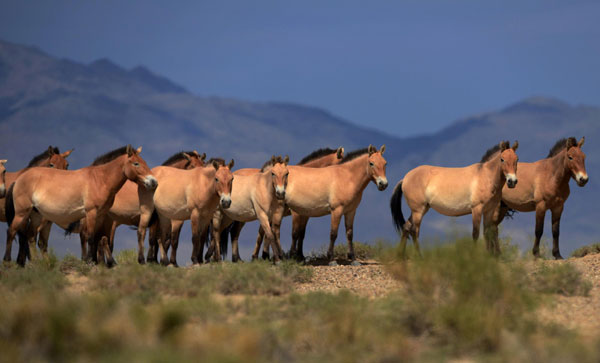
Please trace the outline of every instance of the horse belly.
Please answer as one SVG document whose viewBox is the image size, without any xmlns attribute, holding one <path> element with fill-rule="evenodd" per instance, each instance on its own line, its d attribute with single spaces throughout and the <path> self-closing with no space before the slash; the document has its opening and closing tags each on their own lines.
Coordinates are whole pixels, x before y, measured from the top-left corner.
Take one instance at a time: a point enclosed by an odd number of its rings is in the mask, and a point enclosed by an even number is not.
<svg viewBox="0 0 600 363">
<path fill-rule="evenodd" d="M 68 224 L 79 220 L 85 216 L 85 208 L 83 199 L 79 197 L 67 198 L 53 198 L 51 193 L 42 193 L 34 192 L 32 199 L 33 205 L 43 217 L 57 224 Z"/>
<path fill-rule="evenodd" d="M 240 198 L 236 199 L 232 198 L 232 202 L 231 206 L 223 211 L 228 217 L 236 221 L 247 222 L 252 221 L 257 219 L 257 215 L 251 200 L 245 199 L 240 200 Z"/>
<path fill-rule="evenodd" d="M 472 206 L 471 199 L 471 193 L 467 190 L 457 190 L 450 192 L 443 192 L 429 186 L 426 191 L 429 206 L 439 213 L 449 216 L 460 216 L 470 214 Z"/>
</svg>

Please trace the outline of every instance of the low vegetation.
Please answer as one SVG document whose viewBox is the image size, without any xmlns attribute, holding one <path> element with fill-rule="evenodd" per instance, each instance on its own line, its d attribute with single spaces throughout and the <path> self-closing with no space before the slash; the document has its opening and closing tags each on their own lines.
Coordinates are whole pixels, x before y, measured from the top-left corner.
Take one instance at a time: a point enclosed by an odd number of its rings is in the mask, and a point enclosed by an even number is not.
<svg viewBox="0 0 600 363">
<path fill-rule="evenodd" d="M 600 243 L 596 243 L 591 245 L 581 247 L 573 251 L 571 255 L 573 257 L 583 257 L 589 254 L 595 254 L 600 253 Z"/>
<path fill-rule="evenodd" d="M 600 344 L 592 344 L 566 328 L 542 321 L 536 312 L 556 294 L 586 295 L 590 285 L 567 263 L 546 267 L 542 265 L 532 273 L 527 270 L 532 261 L 514 256 L 507 261 L 490 257 L 481 246 L 463 239 L 423 251 L 423 259 L 400 260 L 395 246 L 382 243 L 378 246 L 356 244 L 365 259 L 382 258 L 390 275 L 401 281 L 401 288 L 381 298 L 362 297 L 346 291 L 336 293 L 314 292 L 301 294 L 293 292 L 295 284 L 310 282 L 313 269 L 290 261 L 274 266 L 265 262 L 236 264 L 226 263 L 205 265 L 193 268 L 168 268 L 152 265 L 138 266 L 135 251 L 124 251 L 117 258 L 119 265 L 112 269 L 84 264 L 72 255 L 59 260 L 51 254 L 45 259 L 35 260 L 22 269 L 10 264 L 0 268 L 0 360 L 15 362 L 24 361 L 301 361 L 365 362 L 376 361 L 439 361 L 453 358 L 480 361 L 532 361 L 536 362 L 593 361 L 600 359 Z"/>
</svg>

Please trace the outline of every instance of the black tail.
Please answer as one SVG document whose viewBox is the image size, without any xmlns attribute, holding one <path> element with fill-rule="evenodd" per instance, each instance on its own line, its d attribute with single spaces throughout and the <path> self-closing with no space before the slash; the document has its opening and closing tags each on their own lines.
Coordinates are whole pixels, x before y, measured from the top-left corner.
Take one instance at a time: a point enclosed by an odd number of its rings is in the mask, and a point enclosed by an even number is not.
<svg viewBox="0 0 600 363">
<path fill-rule="evenodd" d="M 501 210 L 506 208 L 506 212 L 503 218 L 513 219 L 514 215 L 514 214 L 518 213 L 518 211 L 510 208 L 502 201 L 501 204 Z"/>
<path fill-rule="evenodd" d="M 392 196 L 390 200 L 390 207 L 393 220 L 396 230 L 400 232 L 406 222 L 403 215 L 401 207 L 402 195 L 402 187 L 403 179 L 395 187 Z"/>
<path fill-rule="evenodd" d="M 70 236 L 74 231 L 79 229 L 80 227 L 80 220 L 73 222 L 70 224 L 68 226 L 65 230 L 64 236 Z"/>
<path fill-rule="evenodd" d="M 222 230 L 220 236 L 220 246 L 221 254 L 223 257 L 223 259 L 225 259 L 227 255 L 228 249 L 228 245 L 229 235 L 233 224 L 232 224 Z M 237 222 L 233 221 L 235 222 L 233 223 L 239 223 Z"/>
<path fill-rule="evenodd" d="M 5 205 L 5 212 L 8 226 L 10 227 L 14 219 L 15 215 L 15 210 L 13 200 L 13 192 L 14 182 L 9 188 L 6 194 Z"/>
</svg>

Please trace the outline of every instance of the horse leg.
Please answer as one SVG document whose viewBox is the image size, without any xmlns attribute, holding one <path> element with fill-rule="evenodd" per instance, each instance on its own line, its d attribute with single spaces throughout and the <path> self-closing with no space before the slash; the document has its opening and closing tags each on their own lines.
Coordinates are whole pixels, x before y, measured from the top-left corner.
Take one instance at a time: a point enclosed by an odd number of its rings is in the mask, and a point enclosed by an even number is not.
<svg viewBox="0 0 600 363">
<path fill-rule="evenodd" d="M 337 238 L 338 231 L 340 222 L 342 215 L 342 208 L 338 208 L 331 211 L 331 219 L 330 238 L 329 249 L 328 247 L 327 257 L 330 262 L 329 263 L 330 266 L 336 266 L 337 262 L 334 259 L 334 245 Z"/>
<path fill-rule="evenodd" d="M 161 236 L 160 223 L 156 223 L 149 227 L 149 245 L 148 256 L 147 258 L 148 262 L 158 263 L 158 257 L 157 257 L 159 249 L 159 236 Z M 138 244 L 141 237 L 142 239 L 142 246 L 143 244 L 143 239 L 145 236 L 145 229 L 140 233 L 138 228 Z"/>
<path fill-rule="evenodd" d="M 111 254 L 113 253 L 114 249 L 114 241 L 116 230 L 116 229 L 120 224 L 116 221 L 113 220 L 110 224 L 110 228 L 108 240 L 108 245 L 110 249 Z"/>
<path fill-rule="evenodd" d="M 292 246 L 290 250 L 290 257 L 294 258 L 298 261 L 304 261 L 303 248 L 303 241 L 305 234 L 307 224 L 309 217 L 302 216 L 293 212 L 292 217 L 293 218 L 292 225 Z"/>
<path fill-rule="evenodd" d="M 38 245 L 41 251 L 43 257 L 47 256 L 48 243 L 49 237 L 50 231 L 51 233 L 52 222 L 45 220 L 44 220 L 41 227 L 40 228 L 38 240 Z"/>
<path fill-rule="evenodd" d="M 95 234 L 96 230 L 96 224 L 97 212 L 94 208 L 86 213 L 85 222 L 85 238 L 89 247 L 88 252 L 88 261 L 91 261 L 98 264 L 98 243 L 94 239 Z"/>
<path fill-rule="evenodd" d="M 19 214 L 16 214 L 12 222 L 7 231 L 7 241 L 5 253 L 4 257 L 4 261 L 11 261 L 12 243 L 15 237 L 18 232 L 28 220 L 31 209 Z M 17 263 L 21 266 L 25 265 L 27 255 L 29 254 L 28 250 L 29 246 L 26 240 L 22 240 L 19 244 L 19 253 L 17 259 Z"/>
<path fill-rule="evenodd" d="M 151 213 L 144 213 L 140 214 L 140 218 L 137 231 L 138 247 L 138 264 L 145 264 L 144 251 L 144 243 L 146 231 L 149 221 L 151 217 Z M 151 253 L 151 247 L 149 242 L 148 259 L 150 261 Z"/>
<path fill-rule="evenodd" d="M 194 265 L 196 265 L 202 262 L 202 253 L 201 246 L 203 250 L 203 243 L 201 240 L 200 221 L 200 217 L 198 209 L 194 209 L 191 214 L 190 218 L 192 231 L 192 240 L 193 248 L 191 256 L 191 260 Z"/>
<path fill-rule="evenodd" d="M 355 209 L 345 214 L 344 218 L 345 224 L 347 241 L 348 245 L 348 258 L 351 262 L 351 265 L 356 266 L 361 266 L 360 262 L 355 260 L 355 255 L 353 245 L 353 223 L 356 212 L 356 209 Z"/>
<path fill-rule="evenodd" d="M 254 250 L 252 256 L 252 260 L 257 260 L 258 258 L 258 254 L 263 241 L 264 231 L 263 233 L 262 227 L 259 227 L 259 231 L 258 232 Z"/>
<path fill-rule="evenodd" d="M 497 217 L 495 217 L 496 213 L 499 212 L 499 208 L 495 208 L 486 212 L 483 217 L 484 229 L 484 238 L 486 241 L 486 246 L 488 246 L 488 251 L 492 254 L 496 256 L 500 256 L 500 250 L 498 240 L 498 228 L 496 223 Z"/>
<path fill-rule="evenodd" d="M 411 234 L 413 239 L 413 243 L 417 253 L 419 257 L 423 257 L 422 256 L 420 249 L 419 241 L 418 241 L 420 233 L 420 227 L 422 220 L 424 216 L 427 212 L 429 208 L 425 207 L 424 211 L 413 211 L 411 217 L 412 221 Z"/>
<path fill-rule="evenodd" d="M 263 246 L 262 259 L 265 260 L 269 260 L 270 258 L 270 254 L 269 249 L 272 248 L 270 240 L 265 240 Z M 261 225 L 258 231 L 257 240 L 257 244 L 260 239 L 261 243 L 263 241 L 265 237 L 265 233 L 264 229 Z"/>
<path fill-rule="evenodd" d="M 31 213 L 28 225 L 26 229 L 26 234 L 29 245 L 29 249 L 30 253 L 34 253 L 37 257 L 37 250 L 36 246 L 37 242 L 37 237 L 40 229 L 44 221 L 43 217 L 38 213 Z M 31 255 L 27 257 L 31 259 Z"/>
<path fill-rule="evenodd" d="M 271 228 L 268 215 L 262 210 L 257 212 L 257 219 L 259 220 L 261 227 L 264 232 L 267 243 L 271 246 L 273 253 L 273 259 L 276 264 L 280 261 L 281 252 L 275 240 L 274 242 L 275 237 Z"/>
<path fill-rule="evenodd" d="M 553 248 L 552 253 L 555 259 L 559 260 L 564 258 L 560 255 L 559 246 L 560 222 L 562 213 L 564 208 L 564 204 L 561 204 L 560 206 L 551 210 L 552 216 L 552 224 L 553 244 Z"/>
<path fill-rule="evenodd" d="M 102 252 L 102 260 L 106 259 L 106 264 L 108 268 L 110 268 L 117 264 L 116 263 L 112 254 L 112 251 L 110 247 L 109 238 L 105 235 L 103 235 L 100 240 L 99 245 Z"/>
<path fill-rule="evenodd" d="M 239 221 L 232 224 L 232 228 L 230 232 L 232 243 L 232 262 L 235 262 L 242 261 L 239 255 L 239 238 L 241 231 L 245 224 L 245 222 L 239 222 Z"/>
<path fill-rule="evenodd" d="M 545 203 L 541 202 L 536 205 L 536 218 L 535 235 L 535 239 L 534 246 L 532 252 L 535 257 L 538 258 L 540 257 L 539 250 L 539 246 L 541 238 L 543 234 L 544 221 L 546 209 Z"/>
<path fill-rule="evenodd" d="M 481 205 L 477 205 L 479 206 L 474 207 L 471 212 L 472 216 L 472 237 L 474 242 L 475 242 L 479 239 L 480 233 L 481 220 L 482 218 L 483 206 Z M 489 251 L 489 245 L 488 247 L 487 245 L 488 249 Z"/>
<path fill-rule="evenodd" d="M 161 256 L 160 261 L 161 265 L 167 266 L 169 262 L 168 261 L 165 245 L 169 236 L 171 228 L 171 223 L 170 219 L 163 217 L 159 216 L 160 229 L 161 233 L 161 237 L 158 244 Z"/>
<path fill-rule="evenodd" d="M 178 267 L 177 260 L 176 262 L 176 257 L 179 239 L 180 232 L 184 222 L 185 221 L 173 220 L 171 222 L 171 251 L 170 262 L 174 267 Z"/>
</svg>

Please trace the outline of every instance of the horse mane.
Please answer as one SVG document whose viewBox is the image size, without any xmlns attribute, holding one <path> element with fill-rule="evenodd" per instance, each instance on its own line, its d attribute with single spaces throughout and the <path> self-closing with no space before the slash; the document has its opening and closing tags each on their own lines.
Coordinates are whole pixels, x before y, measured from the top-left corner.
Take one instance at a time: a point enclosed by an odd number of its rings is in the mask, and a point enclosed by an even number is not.
<svg viewBox="0 0 600 363">
<path fill-rule="evenodd" d="M 297 165 L 301 165 L 306 164 L 306 163 L 324 156 L 333 154 L 337 152 L 337 150 L 334 150 L 330 148 L 321 148 L 319 149 L 314 151 L 308 155 L 303 158 Z"/>
<path fill-rule="evenodd" d="M 264 172 L 268 167 L 272 166 L 277 163 L 283 163 L 283 158 L 280 156 L 278 156 L 273 159 L 274 158 L 272 158 L 265 162 L 262 167 L 260 171 L 260 172 Z"/>
<path fill-rule="evenodd" d="M 553 147 L 551 148 L 547 157 L 547 158 L 551 158 L 559 153 L 570 143 L 573 145 L 577 145 L 577 141 L 575 137 L 571 137 L 567 138 L 563 138 L 557 141 Z"/>
<path fill-rule="evenodd" d="M 108 152 L 101 156 L 97 157 L 91 165 L 94 166 L 102 165 L 111 161 L 122 155 L 127 153 L 127 146 L 124 146 L 119 148 L 112 151 Z"/>
<path fill-rule="evenodd" d="M 207 161 L 206 165 L 210 165 L 214 162 L 215 162 L 220 166 L 224 166 L 225 164 L 225 160 L 217 157 L 218 158 L 211 158 Z"/>
<path fill-rule="evenodd" d="M 364 154 L 368 153 L 368 148 L 364 148 L 356 150 L 355 150 L 346 154 L 340 163 L 341 164 L 342 164 L 357 158 Z"/>
<path fill-rule="evenodd" d="M 43 160 L 50 158 L 52 155 L 56 154 L 60 154 L 58 147 L 54 147 L 50 146 L 47 150 L 31 159 L 31 160 L 27 166 L 27 168 L 36 166 Z"/>
<path fill-rule="evenodd" d="M 499 144 L 497 144 L 494 146 L 488 149 L 482 157 L 480 163 L 482 164 L 488 161 L 492 158 L 492 156 L 499 152 L 501 148 L 500 146 L 501 144 L 506 145 L 507 149 L 510 145 L 509 141 L 504 141 Z"/>
<path fill-rule="evenodd" d="M 187 154 L 190 156 L 194 155 L 194 151 L 181 151 L 175 154 L 174 154 L 161 164 L 163 166 L 169 166 L 179 161 L 185 159 L 187 162 L 187 160 L 183 154 Z"/>
</svg>

